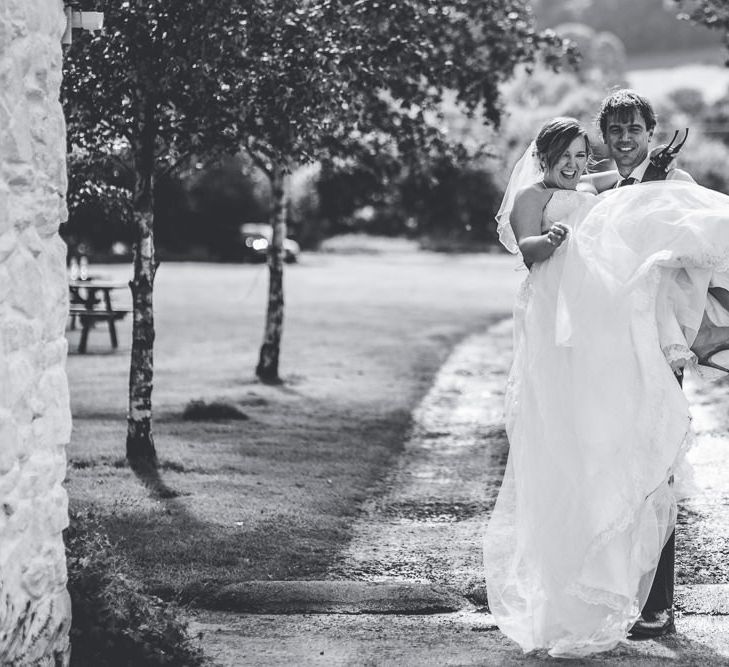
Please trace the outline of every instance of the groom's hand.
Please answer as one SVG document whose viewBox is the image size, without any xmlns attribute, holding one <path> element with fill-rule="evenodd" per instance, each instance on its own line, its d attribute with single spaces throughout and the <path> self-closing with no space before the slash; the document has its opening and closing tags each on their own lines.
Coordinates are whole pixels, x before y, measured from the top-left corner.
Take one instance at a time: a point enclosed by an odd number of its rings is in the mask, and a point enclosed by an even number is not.
<svg viewBox="0 0 729 667">
<path fill-rule="evenodd" d="M 650 152 L 650 157 L 651 159 L 658 154 L 668 146 L 665 144 L 660 144 L 653 148 Z M 666 168 L 666 172 L 669 173 L 677 168 L 677 155 L 674 155 L 670 162 L 668 164 Z"/>
</svg>

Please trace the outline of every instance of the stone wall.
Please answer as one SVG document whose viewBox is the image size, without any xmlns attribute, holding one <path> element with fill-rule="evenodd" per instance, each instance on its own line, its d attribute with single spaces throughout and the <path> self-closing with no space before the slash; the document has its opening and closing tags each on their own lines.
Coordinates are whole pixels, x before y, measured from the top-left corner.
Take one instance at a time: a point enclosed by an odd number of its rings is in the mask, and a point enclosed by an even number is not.
<svg viewBox="0 0 729 667">
<path fill-rule="evenodd" d="M 0 665 L 55 665 L 67 663 L 70 604 L 66 588 L 66 566 L 61 532 L 67 523 L 67 494 L 61 485 L 65 475 L 65 444 L 69 441 L 71 424 L 65 362 L 67 346 L 64 335 L 67 310 L 65 247 L 57 232 L 65 213 L 65 125 L 58 100 L 62 60 L 61 38 L 65 22 L 61 0 L 0 0 Z"/>
</svg>

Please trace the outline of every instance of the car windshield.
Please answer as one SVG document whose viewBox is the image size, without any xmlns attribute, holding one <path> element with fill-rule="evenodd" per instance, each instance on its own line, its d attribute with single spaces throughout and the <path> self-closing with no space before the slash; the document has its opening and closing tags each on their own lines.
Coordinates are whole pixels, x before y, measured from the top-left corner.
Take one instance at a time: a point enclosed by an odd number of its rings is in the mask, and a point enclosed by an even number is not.
<svg viewBox="0 0 729 667">
<path fill-rule="evenodd" d="M 246 234 L 253 234 L 261 236 L 265 238 L 270 242 L 272 234 L 272 230 L 270 224 L 264 223 L 243 223 L 240 228 L 241 233 Z"/>
</svg>

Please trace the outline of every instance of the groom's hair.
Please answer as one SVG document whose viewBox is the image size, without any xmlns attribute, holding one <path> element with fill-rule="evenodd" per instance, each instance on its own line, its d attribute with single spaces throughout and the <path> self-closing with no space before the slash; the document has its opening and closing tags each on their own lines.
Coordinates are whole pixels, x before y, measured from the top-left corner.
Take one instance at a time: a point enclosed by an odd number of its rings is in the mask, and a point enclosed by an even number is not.
<svg viewBox="0 0 729 667">
<path fill-rule="evenodd" d="M 598 116 L 598 122 L 601 133 L 604 137 L 607 131 L 607 127 L 610 117 L 615 117 L 621 122 L 629 122 L 637 111 L 642 117 L 649 132 L 656 126 L 656 116 L 652 106 L 648 99 L 631 89 L 619 89 L 612 93 L 603 100 Z"/>
<path fill-rule="evenodd" d="M 563 153 L 577 137 L 584 137 L 586 150 L 589 155 L 591 149 L 590 142 L 585 129 L 576 119 L 568 117 L 556 117 L 548 122 L 542 127 L 535 140 L 536 152 L 540 163 L 545 162 L 547 170 L 555 165 Z"/>
</svg>

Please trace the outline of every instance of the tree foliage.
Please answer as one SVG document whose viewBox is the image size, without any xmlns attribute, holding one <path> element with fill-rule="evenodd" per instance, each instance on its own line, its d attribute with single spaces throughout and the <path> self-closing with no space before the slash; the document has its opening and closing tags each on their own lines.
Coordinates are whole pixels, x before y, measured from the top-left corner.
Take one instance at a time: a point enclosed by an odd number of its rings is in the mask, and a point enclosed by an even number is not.
<svg viewBox="0 0 729 667">
<path fill-rule="evenodd" d="M 480 113 L 487 122 L 498 123 L 500 117 L 499 86 L 520 63 L 533 63 L 540 48 L 552 63 L 561 57 L 562 44 L 553 32 L 536 32 L 528 4 L 522 0 L 403 0 L 389 2 L 377 0 L 299 2 L 295 0 L 250 2 L 248 53 L 256 68 L 245 74 L 253 87 L 247 89 L 245 144 L 265 167 L 275 162 L 306 162 L 344 155 L 365 157 L 384 152 L 402 161 L 421 159 L 425 148 L 428 154 L 453 149 L 453 145 L 438 123 L 445 91 L 456 91 L 456 102 L 469 114 Z"/>
<path fill-rule="evenodd" d="M 679 17 L 721 32 L 723 37 L 726 48 L 729 49 L 729 4 L 724 0 L 671 0 L 678 4 L 683 10 Z M 727 66 L 729 66 L 729 60 L 727 60 Z"/>
</svg>

